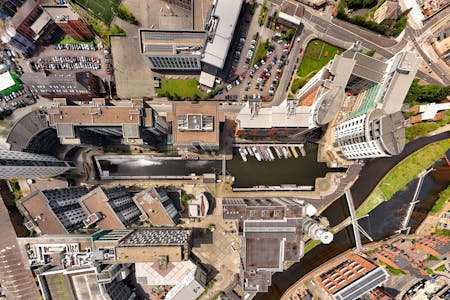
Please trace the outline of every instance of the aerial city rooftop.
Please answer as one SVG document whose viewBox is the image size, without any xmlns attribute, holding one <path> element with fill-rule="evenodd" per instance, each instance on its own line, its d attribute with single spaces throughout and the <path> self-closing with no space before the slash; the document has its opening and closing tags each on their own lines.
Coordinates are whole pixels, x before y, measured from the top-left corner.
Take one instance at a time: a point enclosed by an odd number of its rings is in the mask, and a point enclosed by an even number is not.
<svg viewBox="0 0 450 300">
<path fill-rule="evenodd" d="M 448 187 L 450 180 L 450 130 L 450 91 L 450 5 L 445 1 L 345 1 L 301 0 L 148 0 L 134 1 L 0 0 L 0 241 L 0 298 L 57 300 L 210 299 L 322 299 L 339 300 L 374 299 L 448 299 L 450 292 L 447 258 L 450 254 Z"/>
</svg>

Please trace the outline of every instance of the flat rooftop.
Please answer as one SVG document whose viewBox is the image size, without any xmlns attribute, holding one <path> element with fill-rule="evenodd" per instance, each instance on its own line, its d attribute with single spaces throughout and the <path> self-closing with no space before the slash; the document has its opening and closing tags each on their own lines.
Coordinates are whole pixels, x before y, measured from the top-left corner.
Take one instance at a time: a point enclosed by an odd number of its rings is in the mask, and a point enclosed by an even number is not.
<svg viewBox="0 0 450 300">
<path fill-rule="evenodd" d="M 123 99 L 148 97 L 156 95 L 155 93 L 153 74 L 144 59 L 140 53 L 140 43 L 138 37 L 125 37 L 111 36 L 111 52 L 114 59 L 114 64 L 113 64 L 117 95 Z"/>
<path fill-rule="evenodd" d="M 47 14 L 57 23 L 61 23 L 66 22 L 69 20 L 77 20 L 80 18 L 79 17 L 72 8 L 66 5 L 42 5 L 42 7 Z"/>
<path fill-rule="evenodd" d="M 218 0 L 212 14 L 216 23 L 212 25 L 213 37 L 212 41 L 208 41 L 202 62 L 206 63 L 220 69 L 222 69 L 225 63 L 238 19 L 240 15 L 241 8 L 243 4 L 244 0 Z"/>
<path fill-rule="evenodd" d="M 51 19 L 50 15 L 48 15 L 44 10 L 42 13 L 34 23 L 30 27 L 37 36 L 35 38 L 36 40 L 39 36 L 39 35 L 43 29 L 49 22 Z"/>
<path fill-rule="evenodd" d="M 173 123 L 173 130 L 174 142 L 173 140 L 174 145 L 189 145 L 195 142 L 200 142 L 209 145 L 219 145 L 219 134 L 220 136 L 218 104 L 219 103 L 202 101 L 197 103 L 185 102 L 172 102 L 172 115 L 171 119 Z M 204 131 L 184 130 L 185 127 L 178 127 L 179 117 L 184 121 L 188 115 L 194 116 L 195 115 L 199 115 L 208 116 L 206 120 L 212 121 L 212 129 L 208 129 L 208 131 Z M 211 124 L 206 123 L 207 128 L 211 128 Z"/>
<path fill-rule="evenodd" d="M 280 267 L 281 245 L 282 242 L 281 239 L 273 238 L 252 238 L 246 240 L 246 246 L 245 244 L 246 254 L 246 261 L 245 261 L 247 268 L 253 269 L 262 268 L 272 268 L 277 269 Z"/>
<path fill-rule="evenodd" d="M 311 110 L 311 106 L 296 106 L 290 115 L 288 113 L 288 107 L 284 106 L 278 106 L 257 108 L 254 114 L 255 110 L 250 103 L 243 107 L 236 117 L 239 123 L 239 127 L 243 129 L 248 128 L 262 129 L 263 128 L 280 128 L 291 127 L 295 128 L 310 127 L 309 115 Z"/>
<path fill-rule="evenodd" d="M 28 214 L 30 219 L 35 223 L 43 234 L 65 234 L 68 232 L 54 213 L 49 205 L 48 200 L 44 194 L 40 191 L 36 191 L 23 198 L 19 200 L 19 201 Z"/>
<path fill-rule="evenodd" d="M 284 1 L 281 6 L 280 12 L 280 16 L 284 17 L 283 18 L 292 22 L 295 24 L 299 24 L 300 21 L 303 16 L 304 12 L 304 7 L 299 3 L 293 3 L 288 1 Z M 313 0 L 313 2 L 321 2 L 322 4 L 326 1 L 322 0 Z M 292 20 L 289 18 L 291 16 Z"/>
<path fill-rule="evenodd" d="M 62 73 L 45 74 L 41 72 L 26 72 L 20 78 L 22 82 L 26 84 L 33 93 L 38 94 L 47 93 L 75 95 L 90 93 L 89 76 L 90 72 Z"/>
<path fill-rule="evenodd" d="M 99 212 L 104 216 L 101 220 L 97 222 L 98 227 L 103 230 L 125 228 L 112 208 L 109 204 L 109 200 L 101 187 L 97 187 L 97 188 L 93 190 L 79 199 L 80 204 L 87 213 L 88 215 Z"/>
<path fill-rule="evenodd" d="M 168 228 L 150 228 L 146 229 L 140 228 L 127 235 L 124 239 L 120 241 L 119 246 L 124 247 L 154 246 L 181 245 L 186 243 L 190 240 L 191 231 L 186 229 Z"/>
<path fill-rule="evenodd" d="M 201 55 L 205 46 L 206 32 L 189 30 L 184 31 L 178 30 L 164 30 L 140 29 L 139 32 L 141 53 L 148 55 L 191 55 L 196 54 Z"/>
<path fill-rule="evenodd" d="M 91 104 L 83 105 L 67 105 L 62 97 L 60 102 L 55 102 L 48 110 L 49 122 L 50 126 L 56 127 L 58 131 L 58 136 L 70 137 L 74 137 L 74 126 L 112 126 L 123 127 L 123 135 L 129 137 L 139 137 L 139 126 L 143 125 L 141 117 L 143 113 L 142 108 L 143 104 L 142 101 L 134 100 L 119 104 L 118 106 L 106 104 L 105 100 L 101 98 L 94 98 Z M 152 121 L 145 119 L 150 123 Z M 143 124 L 147 126 L 152 124 Z"/>
</svg>

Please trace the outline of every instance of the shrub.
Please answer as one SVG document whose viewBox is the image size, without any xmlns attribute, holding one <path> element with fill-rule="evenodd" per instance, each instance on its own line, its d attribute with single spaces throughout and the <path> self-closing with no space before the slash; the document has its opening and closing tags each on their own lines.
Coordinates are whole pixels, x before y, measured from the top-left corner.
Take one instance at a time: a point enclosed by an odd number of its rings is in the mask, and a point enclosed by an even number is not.
<svg viewBox="0 0 450 300">
<path fill-rule="evenodd" d="M 117 12 L 118 17 L 132 24 L 138 25 L 137 24 L 139 23 L 135 16 L 128 10 L 129 9 L 122 4 L 120 5 L 119 6 Z"/>
<path fill-rule="evenodd" d="M 376 50 L 368 50 L 365 54 L 368 56 L 373 57 L 376 52 Z"/>
<path fill-rule="evenodd" d="M 127 35 L 126 34 L 126 33 L 122 28 L 117 25 L 114 25 L 114 27 L 112 27 L 109 31 L 108 35 L 123 36 Z"/>
</svg>

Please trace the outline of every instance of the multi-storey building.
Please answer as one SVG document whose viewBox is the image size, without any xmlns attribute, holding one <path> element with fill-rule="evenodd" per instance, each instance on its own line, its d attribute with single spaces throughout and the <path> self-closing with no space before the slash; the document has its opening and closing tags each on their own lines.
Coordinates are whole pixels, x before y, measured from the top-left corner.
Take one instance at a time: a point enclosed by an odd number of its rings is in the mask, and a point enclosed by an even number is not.
<svg viewBox="0 0 450 300">
<path fill-rule="evenodd" d="M 201 9 L 205 11 L 194 14 L 193 0 L 172 0 L 168 2 L 190 11 L 192 17 L 207 16 L 207 20 L 200 20 L 188 21 L 183 24 L 172 24 L 170 20 L 165 24 L 160 24 L 158 29 L 139 29 L 139 42 L 140 52 L 152 69 L 167 71 L 202 71 L 202 75 L 208 77 L 222 76 L 221 72 L 225 68 L 229 50 L 235 36 L 235 30 L 244 0 L 222 0 L 214 1 L 210 7 Z M 214 85 L 214 78 L 210 84 Z"/>
<path fill-rule="evenodd" d="M 44 10 L 59 27 L 67 34 L 73 37 L 74 39 L 82 41 L 87 39 L 94 38 L 94 34 L 93 33 L 88 26 L 80 17 L 70 6 L 66 5 L 43 5 L 42 7 Z"/>
<path fill-rule="evenodd" d="M 103 262 L 108 263 L 128 263 L 151 262 L 160 262 L 164 261 L 169 262 L 185 261 L 189 259 L 191 247 L 192 232 L 191 229 L 171 228 L 140 228 L 132 230 L 128 229 L 118 229 L 111 231 L 95 240 L 94 244 L 97 251 L 102 253 Z"/>
<path fill-rule="evenodd" d="M 182 30 L 164 30 L 140 29 L 139 33 L 141 54 L 144 56 L 151 69 L 159 70 L 186 71 L 200 71 L 201 67 L 201 60 L 205 45 L 207 36 L 206 32 L 202 31 Z"/>
<path fill-rule="evenodd" d="M 172 114 L 168 118 L 172 123 L 173 146 L 178 149 L 184 151 L 202 152 L 203 151 L 219 150 L 220 138 L 220 122 L 224 120 L 224 116 L 218 113 L 218 103 L 212 102 L 199 102 L 195 103 L 187 102 L 174 102 L 172 106 Z"/>
<path fill-rule="evenodd" d="M 73 163 L 59 160 L 51 156 L 40 154 L 36 154 L 16 151 L 0 150 L 0 178 L 4 179 L 13 178 L 48 177 L 58 176 L 68 171 L 74 167 Z"/>
<path fill-rule="evenodd" d="M 376 109 L 362 115 L 339 124 L 335 129 L 335 140 L 342 154 L 348 159 L 356 159 L 378 157 L 385 157 L 400 154 L 404 147 L 405 143 L 404 118 L 401 112 L 387 115 L 380 109 Z"/>
<path fill-rule="evenodd" d="M 24 260 L 34 270 L 39 284 L 43 299 L 91 300 L 104 299 L 116 300 L 129 299 L 135 299 L 135 295 L 131 289 L 124 281 L 131 272 L 131 265 L 111 263 L 107 265 L 101 264 L 101 254 L 97 257 L 94 245 L 96 235 L 78 234 L 48 234 L 44 236 L 22 238 L 18 238 L 19 250 Z"/>
<path fill-rule="evenodd" d="M 143 191 L 133 196 L 134 202 L 139 209 L 141 213 L 140 219 L 143 221 L 148 221 L 154 226 L 174 226 L 178 223 L 180 216 L 179 212 L 168 195 L 166 191 L 162 186 L 158 188 L 150 188 Z"/>
<path fill-rule="evenodd" d="M 342 156 L 348 159 L 359 159 L 388 156 L 399 154 L 404 147 L 405 139 L 403 124 L 400 112 L 405 97 L 418 68 L 420 59 L 415 52 L 404 50 L 387 61 L 382 61 L 359 52 L 359 43 L 357 43 L 340 55 L 336 55 L 332 61 L 315 75 L 311 80 L 300 89 L 298 96 L 299 100 L 312 96 L 314 100 L 312 107 L 310 119 L 312 126 L 322 126 L 334 120 L 334 133 L 336 150 Z M 319 108 L 330 108 L 325 110 Z"/>
<path fill-rule="evenodd" d="M 377 266 L 367 260 L 356 254 L 350 254 L 346 260 L 315 278 L 318 285 L 330 299 L 337 300 L 349 300 L 358 299 L 362 296 L 381 285 L 389 279 L 389 275 L 385 269 Z"/>
<path fill-rule="evenodd" d="M 141 213 L 133 201 L 132 197 L 124 187 L 119 186 L 114 188 L 106 189 L 98 187 L 88 193 L 79 199 L 79 203 L 86 213 L 87 217 L 84 221 L 85 226 L 88 226 L 96 224 L 100 229 L 107 230 L 125 228 L 137 221 Z"/>
<path fill-rule="evenodd" d="M 46 72 L 26 72 L 21 76 L 21 80 L 29 89 L 33 94 L 52 99 L 53 98 L 66 98 L 70 100 L 87 100 L 93 98 L 100 97 L 100 95 L 105 93 L 101 93 L 99 78 L 90 72 L 79 72 L 66 74 L 62 76 L 58 74 Z"/>
<path fill-rule="evenodd" d="M 254 292 L 266 292 L 271 284 L 271 277 L 273 273 L 283 271 L 284 261 L 299 261 L 303 255 L 304 242 L 303 235 L 315 240 L 319 240 L 323 243 L 328 244 L 333 240 L 333 235 L 319 222 L 306 215 L 306 207 L 302 200 L 289 198 L 246 199 L 237 198 L 225 198 L 223 202 L 223 218 L 227 220 L 236 220 L 239 230 L 242 234 L 241 258 L 242 262 L 241 275 L 243 290 Z"/>
<path fill-rule="evenodd" d="M 37 46 L 44 46 L 52 44 L 60 38 L 63 32 L 43 9 L 40 5 L 41 1 L 33 1 L 26 1 L 17 11 L 11 19 L 13 25 L 19 38 L 18 44 L 26 45 L 26 44 L 31 43 Z M 23 38 L 29 41 L 27 43 L 23 42 Z M 16 43 L 12 42 L 11 45 L 16 47 Z M 16 40 L 16 36 L 12 36 L 12 40 Z M 26 54 L 30 54 L 32 52 L 26 52 Z M 22 52 L 24 48 L 20 49 Z"/>
<path fill-rule="evenodd" d="M 83 144 L 101 146 L 115 144 L 124 144 L 128 145 L 152 147 L 159 140 L 163 140 L 168 132 L 169 128 L 164 118 L 159 116 L 157 112 L 149 107 L 144 107 L 144 102 L 140 100 L 122 101 L 116 105 L 111 105 L 106 103 L 105 99 L 96 98 L 91 100 L 90 104 L 77 105 L 68 105 L 66 99 L 55 99 L 53 104 L 48 111 L 50 126 L 56 128 L 57 134 L 62 144 L 72 144 L 76 145 Z"/>
<path fill-rule="evenodd" d="M 241 109 L 236 118 L 236 136 L 240 138 L 251 140 L 268 140 L 272 141 L 277 140 L 284 141 L 301 140 L 309 130 L 310 123 L 308 118 L 311 111 L 311 106 L 298 106 L 296 101 L 285 101 L 281 106 L 263 107 L 261 102 L 249 102 Z"/>
<path fill-rule="evenodd" d="M 41 234 L 63 234 L 75 231 L 84 226 L 83 221 L 87 216 L 78 201 L 84 195 L 88 192 L 87 188 L 82 186 L 63 189 L 49 190 L 39 191 L 35 191 L 24 197 L 18 201 L 19 208 L 28 220 L 25 225 L 28 229 L 32 229 Z"/>
</svg>

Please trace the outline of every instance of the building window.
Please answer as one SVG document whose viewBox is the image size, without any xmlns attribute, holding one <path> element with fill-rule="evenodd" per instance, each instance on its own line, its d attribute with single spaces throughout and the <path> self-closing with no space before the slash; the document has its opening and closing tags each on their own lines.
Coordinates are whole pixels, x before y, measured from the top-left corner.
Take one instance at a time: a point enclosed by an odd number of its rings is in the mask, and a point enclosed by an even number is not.
<svg viewBox="0 0 450 300">
<path fill-rule="evenodd" d="M 281 216 L 282 214 L 281 210 L 275 210 L 274 212 L 274 216 L 277 217 Z"/>
<path fill-rule="evenodd" d="M 250 217 L 255 217 L 256 215 L 256 210 L 250 210 L 249 213 Z"/>
<path fill-rule="evenodd" d="M 269 215 L 269 211 L 267 210 L 262 210 L 261 215 L 263 217 L 268 217 Z"/>
</svg>

